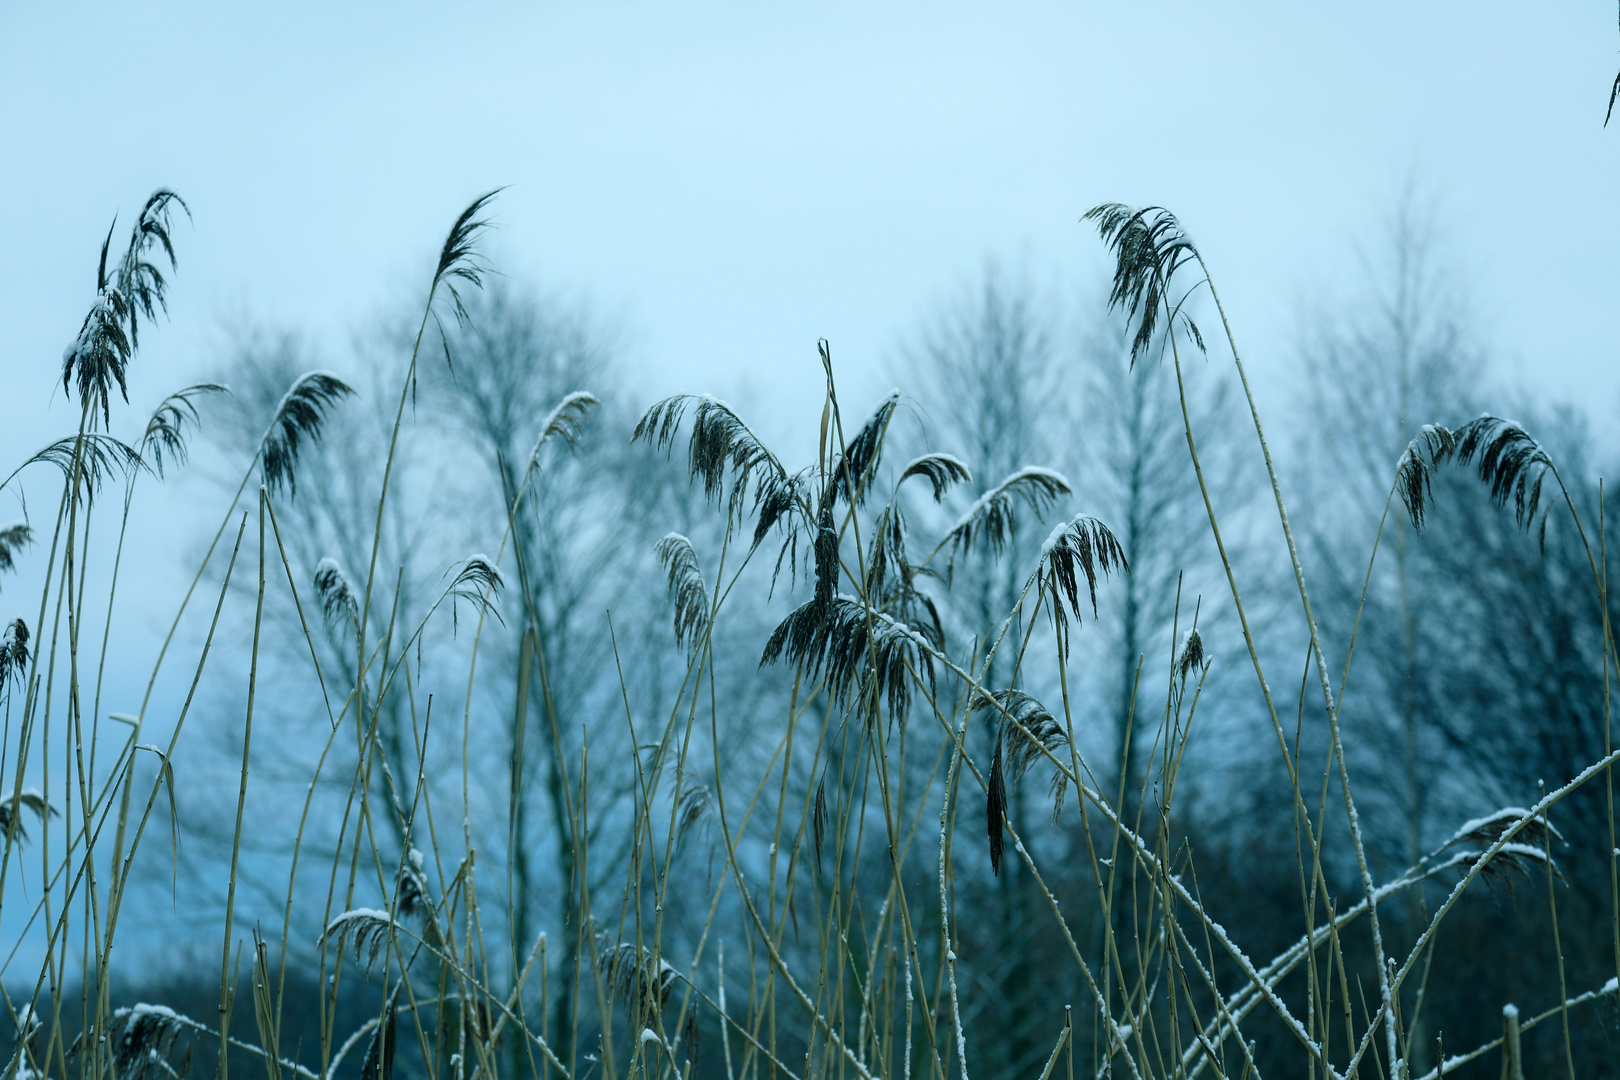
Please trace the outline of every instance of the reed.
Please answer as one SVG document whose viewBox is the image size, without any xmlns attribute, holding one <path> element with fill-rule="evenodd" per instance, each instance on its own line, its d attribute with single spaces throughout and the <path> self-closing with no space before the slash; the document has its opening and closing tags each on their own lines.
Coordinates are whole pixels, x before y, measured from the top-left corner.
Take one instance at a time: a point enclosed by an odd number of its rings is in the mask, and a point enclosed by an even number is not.
<svg viewBox="0 0 1620 1080">
<path fill-rule="evenodd" d="M 296 566 L 275 509 L 299 497 L 299 464 L 355 390 L 324 371 L 299 376 L 276 407 L 162 643 L 139 712 L 99 724 L 103 669 L 141 623 L 112 610 L 118 575 L 86 564 L 104 529 L 123 539 L 140 481 L 180 467 L 219 384 L 189 386 L 164 400 L 132 443 L 113 436 L 113 388 L 126 397 L 141 324 L 165 310 L 177 195 L 160 190 L 144 205 L 121 256 L 100 250 L 97 298 L 64 358 L 63 383 L 81 407 L 79 428 L 19 466 L 54 465 L 63 483 L 54 519 L 0 528 L 0 574 L 42 559 L 39 615 L 7 624 L 0 642 L 0 703 L 5 707 L 0 892 L 13 945 L 42 945 L 38 973 L 5 967 L 3 989 L 17 1027 L 6 1078 L 154 1078 L 254 1067 L 277 1079 L 691 1077 L 763 1078 L 1004 1076 L 1253 1077 L 1264 1059 L 1322 1079 L 1453 1075 L 1502 1049 L 1516 1071 L 1528 1032 L 1558 1017 L 1572 1076 L 1571 1015 L 1615 1000 L 1620 979 L 1567 987 L 1562 944 L 1595 909 L 1620 932 L 1620 894 L 1603 904 L 1560 902 L 1558 849 L 1601 841 L 1558 831 L 1551 814 L 1583 786 L 1610 783 L 1614 744 L 1527 807 L 1487 808 L 1409 868 L 1380 876 L 1367 852 L 1340 712 L 1350 671 L 1331 678 L 1304 566 L 1254 396 L 1247 399 L 1298 598 L 1306 667 L 1296 721 L 1273 685 L 1204 470 L 1183 365 L 1215 349 L 1194 321 L 1193 295 L 1210 293 L 1245 391 L 1249 382 L 1204 258 L 1169 211 L 1106 205 L 1087 214 L 1116 258 L 1111 301 L 1129 319 L 1133 361 L 1169 357 L 1187 448 L 1238 623 L 1216 647 L 1192 597 L 1178 605 L 1172 654 L 1140 657 L 1127 726 L 1152 744 L 1139 792 L 1087 759 L 1090 721 L 1070 681 L 1093 649 L 1100 599 L 1131 567 L 1109 524 L 1086 512 L 1087 486 L 1032 463 L 965 500 L 974 464 L 935 450 L 896 466 L 886 449 L 909 398 L 891 393 L 857 421 L 845 416 L 828 344 L 817 456 L 794 469 L 727 403 L 683 394 L 649 407 L 631 438 L 672 459 L 715 514 L 715 529 L 658 539 L 643 591 L 650 611 L 666 597 L 680 683 L 653 714 L 630 701 L 640 654 L 613 652 L 624 702 L 615 752 L 556 703 L 540 643 L 534 565 L 514 537 L 545 505 L 537 481 L 550 457 L 581 445 L 599 400 L 578 390 L 533 419 L 533 449 L 504 494 L 493 551 L 444 566 L 431 603 L 406 605 L 404 568 L 387 565 L 383 534 L 430 325 L 452 370 L 451 321 L 468 322 L 488 268 L 477 248 L 494 192 L 455 219 L 428 284 L 382 460 L 351 463 L 379 476 L 363 582 L 334 559 Z M 166 1003 L 116 1004 L 117 938 L 149 823 L 167 814 L 178 868 L 187 720 L 225 608 L 239 560 L 256 564 L 252 646 L 232 676 L 246 688 L 215 1014 L 190 1016 Z M 1266 954 L 1227 927 L 1205 896 L 1186 816 L 1202 697 L 1219 653 L 1244 656 L 1277 751 L 1275 804 L 1293 816 L 1298 936 Z M 1448 962 L 1445 930 L 1470 891 L 1508 892 L 1532 878 L 1546 881 L 1560 998 L 1522 1020 L 1511 1006 L 1503 1036 L 1420 1068 L 1430 971 Z M 1549 518 L 1566 513 L 1586 556 L 1601 626 L 1604 687 L 1617 656 L 1608 618 L 1606 528 L 1545 446 L 1517 423 L 1486 415 L 1455 430 L 1426 426 L 1389 470 L 1389 494 L 1417 533 L 1447 509 L 1436 478 L 1465 468 L 1544 550 Z M 275 731 L 261 711 L 279 688 L 260 678 L 267 598 L 287 600 L 331 729 L 281 812 L 297 819 L 278 934 L 237 922 L 239 864 L 258 857 L 249 795 Z M 534 932 L 516 911 L 523 770 L 515 763 L 492 829 L 484 775 L 507 749 L 520 761 L 531 727 L 551 756 L 566 874 L 544 886 L 566 897 L 567 922 Z M 1018 559 L 1018 535 L 1050 530 L 990 633 L 963 635 L 949 608 L 959 566 Z M 748 678 L 782 688 L 770 714 L 730 715 L 738 646 L 731 622 L 771 560 L 768 588 L 801 593 L 745 656 Z M 152 689 L 231 521 L 238 527 L 183 703 Z M 988 947 L 1013 914 L 1050 961 L 1016 1040 L 993 1019 L 1013 974 Z M 484 716 L 480 663 L 502 631 L 520 639 L 512 716 Z M 1022 812 L 1032 775 L 1049 785 L 1049 822 Z M 1397 932 L 1392 901 L 1416 896 L 1422 923 Z M 232 1023 L 243 978 L 252 988 L 252 1030 Z M 109 611 L 99 647 L 82 633 L 87 610 Z M 310 995 L 315 1029 L 293 1028 L 294 997 Z M 182 888 L 174 872 L 175 906 L 219 904 Z M 404 743 L 385 744 L 390 709 L 404 717 Z M 98 496 L 117 479 L 126 495 L 110 515 Z M 159 714 L 167 745 L 142 740 Z M 1330 863 L 1349 858 L 1353 889 Z M 764 750 L 740 752 L 738 730 Z"/>
</svg>

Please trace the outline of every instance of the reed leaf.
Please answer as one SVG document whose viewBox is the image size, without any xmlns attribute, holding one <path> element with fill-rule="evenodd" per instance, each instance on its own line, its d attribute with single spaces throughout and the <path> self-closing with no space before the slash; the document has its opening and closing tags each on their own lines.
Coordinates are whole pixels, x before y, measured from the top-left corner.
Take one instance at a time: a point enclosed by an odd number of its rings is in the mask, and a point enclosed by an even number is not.
<svg viewBox="0 0 1620 1080">
<path fill-rule="evenodd" d="M 397 1012 L 392 995 L 384 1007 L 384 1015 L 373 1032 L 361 1065 L 360 1080 L 390 1080 L 393 1075 L 397 1034 Z"/>
</svg>

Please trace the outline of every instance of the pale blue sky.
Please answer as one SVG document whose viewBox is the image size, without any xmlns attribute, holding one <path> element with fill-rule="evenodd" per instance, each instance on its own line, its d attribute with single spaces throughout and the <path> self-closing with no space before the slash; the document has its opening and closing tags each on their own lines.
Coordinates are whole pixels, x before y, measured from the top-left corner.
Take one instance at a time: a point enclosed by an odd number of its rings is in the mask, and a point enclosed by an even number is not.
<svg viewBox="0 0 1620 1080">
<path fill-rule="evenodd" d="M 1620 237 L 1620 130 L 1600 126 L 1620 50 L 1612 0 L 1553 0 L 1545 3 L 713 4 L 275 4 L 3 5 L 0 14 L 0 313 L 7 407 L 0 459 L 13 461 L 74 421 L 51 383 L 92 294 L 95 251 L 114 212 L 126 222 L 151 188 L 168 184 L 191 203 L 196 225 L 180 227 L 172 323 L 150 334 L 132 373 L 130 428 L 165 393 L 209 368 L 218 324 L 239 314 L 306 329 L 340 367 L 351 329 L 422 288 L 427 263 L 450 220 L 474 194 L 504 183 L 490 255 L 509 272 L 583 293 L 626 328 L 638 405 L 675 389 L 716 389 L 782 423 L 818 384 L 814 339 L 830 337 L 851 394 L 888 386 L 872 372 L 937 300 L 994 254 L 1048 283 L 1094 282 L 1102 264 L 1098 241 L 1076 218 L 1099 200 L 1165 203 L 1180 215 L 1212 264 L 1245 349 L 1279 409 L 1300 307 L 1354 281 L 1358 258 L 1409 176 L 1439 200 L 1460 279 L 1475 298 L 1479 332 L 1509 380 L 1528 381 L 1613 419 L 1620 391 L 1612 302 Z"/>
<path fill-rule="evenodd" d="M 490 255 L 506 271 L 585 294 L 626 328 L 635 406 L 677 389 L 715 390 L 747 406 L 765 429 L 807 434 L 821 400 L 815 338 L 831 338 L 850 399 L 888 386 L 877 370 L 931 306 L 993 255 L 1070 289 L 1095 280 L 1104 260 L 1080 214 L 1102 200 L 1166 204 L 1181 216 L 1211 264 L 1277 427 L 1283 427 L 1298 310 L 1355 282 L 1358 260 L 1409 177 L 1439 200 L 1456 271 L 1503 379 L 1586 405 L 1611 430 L 1620 393 L 1614 298 L 1620 248 L 1620 129 L 1600 126 L 1620 53 L 1613 0 L 1320 4 L 1264 2 L 668 4 L 45 4 L 0 0 L 0 465 L 4 470 L 77 421 L 59 391 L 60 357 L 93 297 L 95 254 L 114 212 L 125 225 L 154 186 L 170 185 L 190 202 L 196 225 L 180 227 L 171 323 L 151 331 L 131 372 L 132 407 L 113 426 L 128 436 L 163 395 L 211 369 L 220 321 L 240 315 L 303 329 L 340 371 L 353 328 L 420 291 L 443 231 L 472 196 L 504 183 Z M 131 526 L 134 574 L 119 603 L 169 612 L 189 535 L 185 496 L 166 495 Z M 0 616 L 22 609 L 34 585 L 17 577 L 0 583 Z"/>
</svg>

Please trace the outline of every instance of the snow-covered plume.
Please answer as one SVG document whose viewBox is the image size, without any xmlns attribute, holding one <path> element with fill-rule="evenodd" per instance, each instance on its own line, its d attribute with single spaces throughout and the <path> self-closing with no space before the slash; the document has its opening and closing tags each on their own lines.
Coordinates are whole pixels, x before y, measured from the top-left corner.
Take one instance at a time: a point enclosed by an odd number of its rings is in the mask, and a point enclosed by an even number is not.
<svg viewBox="0 0 1620 1080">
<path fill-rule="evenodd" d="M 693 414 L 688 461 L 689 477 L 701 481 L 706 498 L 724 503 L 729 520 L 741 521 L 751 481 L 754 486 L 754 506 L 761 516 L 754 540 L 757 544 L 771 524 L 790 513 L 797 487 L 779 461 L 726 403 L 707 395 L 680 394 L 655 403 L 636 424 L 631 441 L 647 440 L 656 449 L 670 453 L 680 426 L 689 408 Z M 730 470 L 729 487 L 725 474 Z"/>
<path fill-rule="evenodd" d="M 828 697 L 844 708 L 866 691 L 872 679 L 891 716 L 904 724 L 910 705 L 910 668 L 933 686 L 935 674 L 933 658 L 941 643 L 929 638 L 930 628 L 911 628 L 847 595 L 839 595 L 825 603 L 812 599 L 789 614 L 770 636 L 761 659 L 761 666 L 783 659 L 804 666 L 805 678 L 815 679 L 825 672 Z"/>
<path fill-rule="evenodd" d="M 1176 671 L 1178 681 L 1185 681 L 1191 674 L 1202 671 L 1207 665 L 1210 659 L 1205 651 L 1202 638 L 1196 627 L 1191 627 L 1184 634 L 1177 652 Z"/>
<path fill-rule="evenodd" d="M 359 626 L 359 601 L 353 585 L 338 563 L 333 558 L 324 558 L 318 565 L 313 579 L 324 614 L 329 622 L 346 616 L 352 626 Z"/>
<path fill-rule="evenodd" d="M 1094 617 L 1097 611 L 1096 590 L 1098 576 L 1118 570 L 1129 571 L 1124 550 L 1109 529 L 1098 519 L 1082 514 L 1054 529 L 1044 544 L 1041 559 L 1032 579 L 1038 588 L 1052 590 L 1052 616 L 1061 632 L 1070 613 L 1077 621 L 1081 616 L 1079 586 L 1083 579 Z"/>
<path fill-rule="evenodd" d="M 334 941 L 340 950 L 347 944 L 352 946 L 356 962 L 363 961 L 369 967 L 375 964 L 377 958 L 398 926 L 387 911 L 368 908 L 357 908 L 343 912 L 331 921 L 317 940 L 318 948 Z"/>
<path fill-rule="evenodd" d="M 142 1003 L 132 1007 L 119 1009 L 114 1013 L 110 1036 L 113 1044 L 112 1073 L 123 1080 L 160 1080 L 189 1072 L 193 1043 L 198 1033 L 208 1031 L 203 1025 L 167 1007 Z"/>
<path fill-rule="evenodd" d="M 1102 239 L 1117 257 L 1109 299 L 1109 309 L 1123 308 L 1137 325 L 1131 348 L 1131 364 L 1150 346 L 1162 318 L 1173 327 L 1178 319 L 1201 351 L 1205 346 L 1199 329 L 1180 307 L 1187 294 L 1178 299 L 1171 296 L 1172 281 L 1179 269 L 1198 260 L 1198 253 L 1175 216 L 1163 207 L 1152 206 L 1139 209 L 1117 203 L 1098 205 L 1086 213 L 1083 220 L 1094 222 Z"/>
<path fill-rule="evenodd" d="M 1021 503 L 1038 516 L 1044 516 L 1060 497 L 1071 494 L 1072 490 L 1066 478 L 1053 470 L 1041 467 L 1027 466 L 1016 471 L 981 496 L 957 521 L 948 532 L 945 539 L 951 550 L 951 568 L 958 554 L 970 552 L 976 546 L 986 544 L 998 554 L 1015 535 L 1017 524 L 1017 507 Z"/>
<path fill-rule="evenodd" d="M 1425 425 L 1420 432 L 1410 443 L 1397 462 L 1396 488 L 1407 510 L 1413 529 L 1420 532 L 1425 522 L 1427 501 L 1432 497 L 1432 478 L 1435 470 L 1455 453 L 1457 442 L 1456 436 L 1447 428 L 1436 425 Z"/>
<path fill-rule="evenodd" d="M 899 484 L 914 476 L 924 476 L 931 484 L 934 501 L 938 503 L 953 484 L 971 482 L 971 474 L 966 465 L 954 456 L 946 453 L 930 453 L 912 460 L 902 469 Z"/>
<path fill-rule="evenodd" d="M 329 410 L 340 400 L 355 393 L 351 387 L 330 373 L 315 371 L 299 376 L 278 404 L 270 424 L 261 442 L 260 454 L 265 486 L 275 494 L 285 485 L 291 494 L 296 494 L 296 465 L 303 441 L 318 442 Z"/>
<path fill-rule="evenodd" d="M 899 400 L 900 392 L 893 389 L 883 400 L 857 433 L 848 443 L 842 456 L 833 463 L 829 473 L 830 501 L 862 502 L 868 495 L 880 461 L 884 441 L 889 424 Z"/>
<path fill-rule="evenodd" d="M 597 954 L 597 965 L 612 998 L 622 1006 L 631 1018 L 645 1024 L 659 1021 L 670 1002 L 672 992 L 684 978 L 678 970 L 649 949 L 639 948 L 633 943 L 609 944 L 605 942 Z M 696 1033 L 695 1012 L 688 1012 L 683 1036 L 689 1050 Z"/>
<path fill-rule="evenodd" d="M 546 418 L 529 457 L 529 465 L 531 469 L 538 467 L 541 451 L 547 441 L 554 437 L 559 438 L 571 448 L 575 446 L 591 409 L 600 404 L 599 399 L 589 392 L 575 391 L 564 397 Z"/>
<path fill-rule="evenodd" d="M 454 628 L 459 630 L 459 605 L 463 600 L 472 603 L 481 613 L 493 615 L 498 622 L 504 623 L 497 605 L 504 581 L 493 560 L 483 553 L 473 555 L 445 572 L 447 577 L 454 570 L 454 576 L 440 600 L 450 599 Z"/>
</svg>

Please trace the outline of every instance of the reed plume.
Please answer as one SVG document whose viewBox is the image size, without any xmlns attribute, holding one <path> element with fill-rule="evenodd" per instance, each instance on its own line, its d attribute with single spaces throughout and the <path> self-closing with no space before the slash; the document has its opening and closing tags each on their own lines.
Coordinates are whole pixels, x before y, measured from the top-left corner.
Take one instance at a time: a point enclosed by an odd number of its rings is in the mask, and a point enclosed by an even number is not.
<svg viewBox="0 0 1620 1080">
<path fill-rule="evenodd" d="M 958 520 L 948 532 L 942 544 L 948 544 L 951 550 L 950 568 L 958 555 L 968 553 L 981 544 L 999 554 L 1017 533 L 1017 504 L 1022 503 L 1038 516 L 1044 516 L 1060 497 L 1073 494 L 1068 480 L 1056 471 L 1039 467 L 1026 467 L 1016 471 L 980 497 Z"/>
<path fill-rule="evenodd" d="M 924 477 L 930 482 L 934 501 L 938 503 L 954 484 L 971 482 L 971 475 L 968 467 L 953 455 L 935 452 L 921 456 L 908 463 L 901 471 L 898 483 L 902 483 L 907 479 L 914 476 Z"/>
<path fill-rule="evenodd" d="M 1170 293 L 1173 278 L 1187 264 L 1198 261 L 1197 251 L 1170 210 L 1155 206 L 1137 209 L 1118 203 L 1107 203 L 1090 209 L 1081 220 L 1094 222 L 1101 237 L 1117 258 L 1108 303 L 1111 308 L 1123 308 L 1136 323 L 1131 350 L 1131 365 L 1148 349 L 1163 317 L 1172 324 L 1179 318 L 1200 350 L 1204 349 L 1203 337 L 1192 319 L 1181 310 L 1192 288 L 1172 303 Z"/>
<path fill-rule="evenodd" d="M 319 443 L 328 411 L 339 401 L 355 393 L 350 386 L 330 373 L 315 371 L 299 376 L 278 404 L 270 424 L 261 441 L 259 451 L 265 486 L 273 493 L 279 493 L 284 485 L 291 495 L 296 495 L 296 466 L 303 442 Z"/>
<path fill-rule="evenodd" d="M 695 651 L 707 636 L 709 620 L 709 601 L 706 587 L 691 542 L 683 535 L 671 532 L 657 541 L 654 550 L 660 564 L 667 572 L 669 596 L 674 605 L 674 631 L 678 647 Z"/>
<path fill-rule="evenodd" d="M 172 272 L 177 266 L 170 234 L 172 208 L 177 206 L 190 217 L 184 202 L 172 192 L 162 188 L 150 195 L 135 223 L 125 251 L 109 272 L 108 261 L 114 223 L 102 245 L 97 272 L 97 296 L 73 343 L 64 350 L 62 377 L 64 391 L 71 390 L 76 380 L 80 402 L 92 416 L 99 411 L 103 425 L 110 424 L 110 392 L 115 382 L 124 401 L 128 401 L 126 369 L 137 349 L 140 317 L 153 321 L 158 311 L 167 311 L 167 282 L 157 264 L 147 257 L 154 247 L 161 247 Z"/>
<path fill-rule="evenodd" d="M 148 422 L 140 444 L 140 454 L 158 476 L 163 476 L 166 456 L 173 463 L 183 465 L 187 459 L 186 439 L 188 430 L 195 431 L 200 425 L 200 417 L 194 400 L 208 394 L 229 392 L 225 386 L 211 382 L 189 386 L 165 398 L 154 411 Z"/>
</svg>

